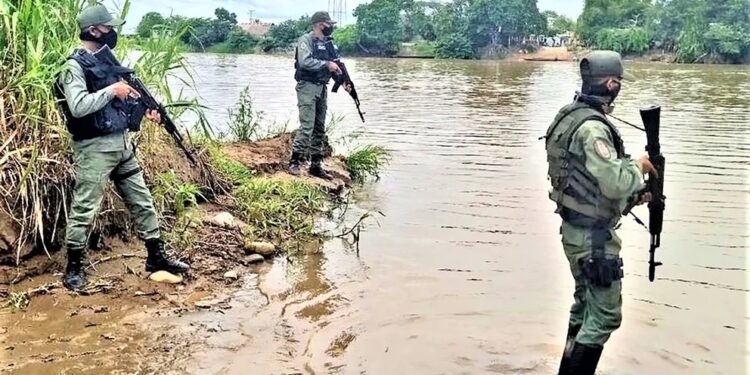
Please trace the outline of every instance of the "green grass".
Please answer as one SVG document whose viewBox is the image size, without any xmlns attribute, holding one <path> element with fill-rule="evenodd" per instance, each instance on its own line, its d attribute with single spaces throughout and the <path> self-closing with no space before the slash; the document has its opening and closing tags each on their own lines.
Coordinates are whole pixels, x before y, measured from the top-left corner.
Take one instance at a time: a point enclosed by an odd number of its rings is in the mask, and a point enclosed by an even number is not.
<svg viewBox="0 0 750 375">
<path fill-rule="evenodd" d="M 253 110 L 253 102 L 248 86 L 241 93 L 237 103 L 234 108 L 229 109 L 228 112 L 230 119 L 228 126 L 230 134 L 235 141 L 252 141 L 257 139 L 260 131 L 262 118 L 262 112 Z"/>
<path fill-rule="evenodd" d="M 346 157 L 346 166 L 351 175 L 352 179 L 359 182 L 363 181 L 369 177 L 379 178 L 379 173 L 390 161 L 391 157 L 389 151 L 382 146 L 370 145 L 366 145 L 357 148 Z"/>
<path fill-rule="evenodd" d="M 314 237 L 315 221 L 318 214 L 322 213 L 328 202 L 328 197 L 320 188 L 299 180 L 291 179 L 257 177 L 246 180 L 234 192 L 240 217 L 252 227 L 252 236 L 267 239 L 301 240 Z"/>
<path fill-rule="evenodd" d="M 177 217 L 180 217 L 186 212 L 187 208 L 197 206 L 199 197 L 202 201 L 207 199 L 202 195 L 200 187 L 191 183 L 186 183 L 181 180 L 174 171 L 169 171 L 157 175 L 155 180 L 156 184 L 152 190 L 153 197 L 160 211 L 166 211 L 173 208 Z"/>
</svg>

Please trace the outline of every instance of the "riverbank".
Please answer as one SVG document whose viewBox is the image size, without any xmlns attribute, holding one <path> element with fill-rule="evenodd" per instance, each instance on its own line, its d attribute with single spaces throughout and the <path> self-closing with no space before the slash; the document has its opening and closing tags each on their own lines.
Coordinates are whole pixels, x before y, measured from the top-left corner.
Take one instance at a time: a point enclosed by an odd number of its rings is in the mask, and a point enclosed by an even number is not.
<svg viewBox="0 0 750 375">
<path fill-rule="evenodd" d="M 74 371 L 103 371 L 121 369 L 131 364 L 136 372 L 149 371 L 150 365 L 165 363 L 143 353 L 161 353 L 165 356 L 178 355 L 185 344 L 183 334 L 167 335 L 167 330 L 157 331 L 163 336 L 154 336 L 148 327 L 154 319 L 164 320 L 198 310 L 217 311 L 228 308 L 232 295 L 279 254 L 286 256 L 319 252 L 323 239 L 331 235 L 315 222 L 332 218 L 331 213 L 342 201 L 344 192 L 353 183 L 344 158 L 328 155 L 324 163 L 335 179 L 326 181 L 308 176 L 294 177 L 284 172 L 293 134 L 283 134 L 275 138 L 226 144 L 212 152 L 224 155 L 218 169 L 237 175 L 240 166 L 253 175 L 255 185 L 275 185 L 277 189 L 308 188 L 307 194 L 324 194 L 326 202 L 314 212 L 296 212 L 314 231 L 276 236 L 250 224 L 242 194 L 243 185 L 239 184 L 230 192 L 190 208 L 187 220 L 177 220 L 183 227 L 176 227 L 167 235 L 181 237 L 176 243 L 185 246 L 176 253 L 191 264 L 191 271 L 184 279 L 173 282 L 155 282 L 142 270 L 146 253 L 136 238 L 122 234 L 103 238 L 98 248 L 89 250 L 88 261 L 89 284 L 81 293 L 72 293 L 63 288 L 59 280 L 64 269 L 65 257 L 63 252 L 53 253 L 51 257 L 40 255 L 27 259 L 16 267 L 0 265 L 0 283 L 5 289 L 5 306 L 0 312 L 0 346 L 4 348 L 0 360 L 0 372 L 29 373 L 60 373 Z M 288 192 L 275 191 L 274 194 L 290 196 Z M 261 238 L 253 233 L 264 233 Z"/>
</svg>

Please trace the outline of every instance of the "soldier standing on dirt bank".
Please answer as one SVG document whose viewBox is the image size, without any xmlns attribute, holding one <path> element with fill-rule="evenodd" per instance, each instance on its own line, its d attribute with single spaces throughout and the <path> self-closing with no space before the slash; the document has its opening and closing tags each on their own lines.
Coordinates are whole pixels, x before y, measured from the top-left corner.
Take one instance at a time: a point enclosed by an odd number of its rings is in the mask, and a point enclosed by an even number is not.
<svg viewBox="0 0 750 375">
<path fill-rule="evenodd" d="M 299 39 L 295 57 L 295 74 L 300 124 L 294 140 L 292 153 L 289 168 L 289 172 L 297 177 L 300 173 L 300 163 L 310 154 L 311 164 L 309 171 L 311 175 L 328 180 L 333 178 L 322 168 L 323 146 L 325 135 L 325 124 L 327 108 L 327 84 L 334 74 L 341 75 L 342 71 L 335 62 L 338 57 L 330 37 L 333 32 L 335 23 L 327 12 L 320 11 L 313 14 L 311 19 L 313 30 Z M 348 84 L 345 89 L 350 92 Z"/>
<path fill-rule="evenodd" d="M 620 54 L 610 51 L 595 51 L 581 61 L 582 88 L 575 101 L 561 110 L 547 131 L 546 146 L 549 164 L 549 175 L 553 188 L 549 197 L 557 203 L 557 211 L 563 219 L 561 228 L 562 242 L 575 282 L 574 303 L 571 307 L 567 340 L 558 374 L 593 375 L 606 342 L 621 323 L 621 294 L 622 260 L 619 256 L 621 241 L 614 230 L 629 199 L 637 195 L 642 187 L 643 174 L 656 171 L 647 156 L 632 161 L 626 153 L 619 131 L 607 118 L 619 93 L 624 72 Z M 642 204 L 652 198 L 646 194 L 637 198 Z"/>
<path fill-rule="evenodd" d="M 140 238 L 145 241 L 148 254 L 145 268 L 149 272 L 163 270 L 175 273 L 187 272 L 189 266 L 172 258 L 165 250 L 158 225 L 158 220 L 150 192 L 145 184 L 142 171 L 135 156 L 135 151 L 128 141 L 128 130 L 140 125 L 143 114 L 137 115 L 132 99 L 138 97 L 138 92 L 122 81 L 122 68 L 97 57 L 97 51 L 108 48 L 116 48 L 117 34 L 113 27 L 124 25 L 123 20 L 113 18 L 102 4 L 83 9 L 77 18 L 84 48 L 77 49 L 66 62 L 66 71 L 61 75 L 56 91 L 72 137 L 76 182 L 66 231 L 67 265 L 63 283 L 70 290 L 79 290 L 86 284 L 86 276 L 83 264 L 88 233 L 101 205 L 108 180 L 112 180 L 135 220 L 137 232 Z M 145 117 L 156 123 L 160 122 L 160 115 L 155 111 L 148 111 Z"/>
</svg>

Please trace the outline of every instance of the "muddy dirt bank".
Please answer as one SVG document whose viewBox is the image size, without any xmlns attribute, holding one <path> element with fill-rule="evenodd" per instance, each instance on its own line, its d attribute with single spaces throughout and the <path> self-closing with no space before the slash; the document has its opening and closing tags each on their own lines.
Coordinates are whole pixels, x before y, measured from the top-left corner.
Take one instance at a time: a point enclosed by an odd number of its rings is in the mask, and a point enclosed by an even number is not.
<svg viewBox="0 0 750 375">
<path fill-rule="evenodd" d="M 0 373 L 29 374 L 54 373 L 64 374 L 101 373 L 170 373 L 163 365 L 183 356 L 182 352 L 192 343 L 196 332 L 213 333 L 226 329 L 213 325 L 189 325 L 178 330 L 172 329 L 171 322 L 180 316 L 198 311 L 220 312 L 231 307 L 231 298 L 238 289 L 249 290 L 246 284 L 273 261 L 275 254 L 264 251 L 261 255 L 246 244 L 246 225 L 236 217 L 235 202 L 231 195 L 218 197 L 193 209 L 187 226 L 172 229 L 190 234 L 192 247 L 177 252 L 191 264 L 191 272 L 178 284 L 159 283 L 149 280 L 144 268 L 146 253 L 141 242 L 131 236 L 103 237 L 99 249 L 90 249 L 88 255 L 89 285 L 80 293 L 72 293 L 63 288 L 60 281 L 65 263 L 65 253 L 61 251 L 26 259 L 18 266 L 7 264 L 0 265 L 0 289 L 3 293 L 3 307 L 0 311 Z M 294 178 L 285 172 L 292 135 L 286 134 L 269 140 L 224 145 L 223 152 L 263 177 Z M 325 181 L 304 175 L 302 179 L 327 191 L 334 196 L 342 192 L 352 182 L 341 157 L 329 157 L 323 162 L 336 178 L 332 181 Z M 314 241 L 309 246 L 314 253 L 319 248 L 320 242 Z M 229 223 L 220 219 L 232 218 Z"/>
</svg>

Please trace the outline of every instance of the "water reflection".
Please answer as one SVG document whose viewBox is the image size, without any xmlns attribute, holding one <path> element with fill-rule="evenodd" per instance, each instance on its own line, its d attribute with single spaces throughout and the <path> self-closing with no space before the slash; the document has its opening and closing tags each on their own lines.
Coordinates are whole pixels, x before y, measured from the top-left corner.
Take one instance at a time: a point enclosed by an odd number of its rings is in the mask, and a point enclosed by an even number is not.
<svg viewBox="0 0 750 375">
<path fill-rule="evenodd" d="M 343 330 L 360 332 L 337 361 L 346 365 L 345 373 L 552 373 L 563 337 L 572 286 L 557 234 L 559 222 L 547 197 L 546 162 L 543 142 L 538 141 L 560 107 L 570 102 L 579 84 L 576 63 L 526 63 L 361 59 L 349 61 L 368 121 L 362 129 L 348 95 L 331 95 L 329 109 L 348 118 L 339 131 L 364 130 L 360 142 L 384 144 L 393 150 L 393 160 L 382 180 L 372 186 L 363 205 L 383 211 L 386 216 L 362 234 L 361 263 L 348 251 L 311 256 L 265 276 L 265 284 L 274 294 L 321 305 L 309 311 L 331 312 L 324 329 L 294 325 L 309 340 L 304 365 L 325 372 L 328 347 Z M 625 323 L 605 352 L 604 373 L 723 373 L 743 373 L 747 287 L 745 266 L 748 236 L 748 215 L 750 128 L 748 71 L 747 67 L 711 67 L 656 64 L 626 64 L 639 80 L 627 82 L 618 101 L 617 116 L 639 123 L 638 108 L 650 104 L 663 105 L 662 142 L 667 161 L 667 208 L 660 259 L 664 262 L 657 283 L 649 284 L 645 275 L 649 235 L 639 226 L 626 220 L 621 230 L 627 274 L 624 283 Z M 199 91 L 211 108 L 210 117 L 215 125 L 226 122 L 225 107 L 235 101 L 243 87 L 250 85 L 258 108 L 280 121 L 297 116 L 289 57 L 193 55 L 189 58 L 196 71 Z M 635 156 L 644 153 L 645 135 L 635 129 L 621 127 L 628 151 Z M 330 310 L 324 302 L 335 295 L 349 302 Z M 335 271 L 340 263 L 347 263 L 346 272 Z"/>
</svg>

